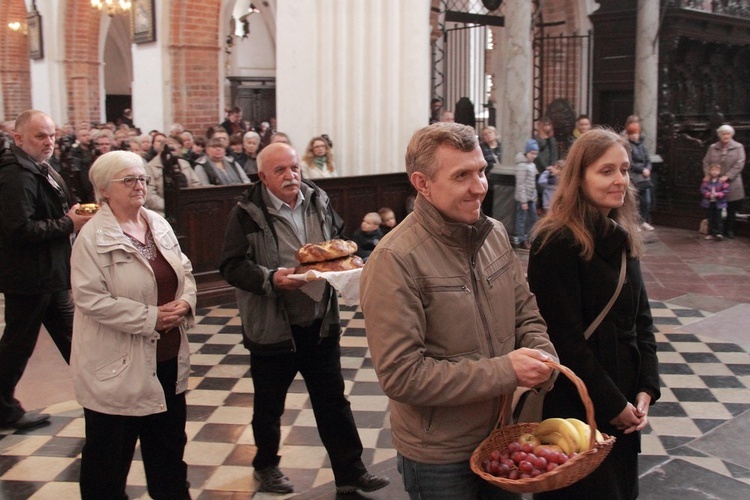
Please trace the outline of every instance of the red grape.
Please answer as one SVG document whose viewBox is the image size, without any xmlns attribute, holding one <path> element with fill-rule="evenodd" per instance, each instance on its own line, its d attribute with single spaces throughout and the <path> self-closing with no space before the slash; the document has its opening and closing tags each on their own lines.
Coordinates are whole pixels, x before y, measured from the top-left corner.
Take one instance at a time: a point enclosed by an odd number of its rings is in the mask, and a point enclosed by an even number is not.
<svg viewBox="0 0 750 500">
<path fill-rule="evenodd" d="M 534 468 L 531 462 L 530 462 L 526 460 L 522 460 L 518 465 L 519 469 L 524 473 L 530 473 L 533 468 Z"/>
<path fill-rule="evenodd" d="M 546 458 L 542 457 L 536 457 L 536 458 L 532 463 L 536 468 L 541 470 L 545 470 L 548 464 L 548 462 Z"/>
<path fill-rule="evenodd" d="M 499 461 L 501 457 L 501 454 L 499 450 L 493 450 L 490 454 L 490 459 L 494 461 Z"/>
<path fill-rule="evenodd" d="M 554 462 L 550 462 L 547 464 L 546 471 L 549 472 L 553 470 L 558 467 L 558 464 Z"/>
<path fill-rule="evenodd" d="M 520 471 L 516 469 L 514 469 L 509 472 L 508 479 L 515 480 L 519 479 L 521 474 L 520 475 Z"/>
<path fill-rule="evenodd" d="M 511 459 L 517 464 L 518 464 L 522 461 L 526 460 L 528 454 L 522 451 L 517 451 L 511 455 Z"/>
<path fill-rule="evenodd" d="M 512 442 L 508 444 L 507 448 L 510 453 L 512 454 L 516 452 L 521 450 L 521 444 L 516 441 L 512 441 Z"/>
<path fill-rule="evenodd" d="M 521 445 L 521 451 L 526 452 L 524 453 L 529 453 L 533 452 L 534 448 L 534 445 L 530 443 L 525 443 Z"/>
</svg>

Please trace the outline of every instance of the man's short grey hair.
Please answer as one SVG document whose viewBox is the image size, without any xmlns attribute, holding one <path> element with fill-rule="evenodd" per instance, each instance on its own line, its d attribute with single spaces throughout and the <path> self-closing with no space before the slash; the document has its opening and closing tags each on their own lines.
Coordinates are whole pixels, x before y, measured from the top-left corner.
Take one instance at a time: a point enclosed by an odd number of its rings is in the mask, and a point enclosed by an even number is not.
<svg viewBox="0 0 750 500">
<path fill-rule="evenodd" d="M 464 152 L 470 152 L 477 148 L 478 142 L 476 133 L 473 127 L 451 122 L 438 122 L 423 128 L 414 133 L 407 147 L 405 158 L 407 172 L 410 177 L 414 172 L 421 172 L 433 179 L 438 166 L 436 155 L 439 146 L 446 146 Z"/>
</svg>

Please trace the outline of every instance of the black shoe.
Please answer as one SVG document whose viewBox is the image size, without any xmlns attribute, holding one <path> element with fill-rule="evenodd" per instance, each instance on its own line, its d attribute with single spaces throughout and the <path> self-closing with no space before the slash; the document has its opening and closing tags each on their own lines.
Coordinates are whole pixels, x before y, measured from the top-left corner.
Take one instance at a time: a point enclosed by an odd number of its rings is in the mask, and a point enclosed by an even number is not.
<svg viewBox="0 0 750 500">
<path fill-rule="evenodd" d="M 390 484 L 390 480 L 386 477 L 378 476 L 369 473 L 365 473 L 357 479 L 352 484 L 342 485 L 337 485 L 336 490 L 338 494 L 348 494 L 353 493 L 357 490 L 365 492 L 372 492 L 384 488 Z"/>
<path fill-rule="evenodd" d="M 255 469 L 254 476 L 260 483 L 259 491 L 284 494 L 292 493 L 294 492 L 294 488 L 288 477 L 282 472 L 278 466 L 273 466 L 259 470 Z"/>
<path fill-rule="evenodd" d="M 730 239 L 734 239 L 735 237 L 735 235 L 733 231 L 726 231 L 724 234 L 725 237 Z"/>
<path fill-rule="evenodd" d="M 45 413 L 35 414 L 24 413 L 20 418 L 12 422 L 3 423 L 1 427 L 8 428 L 12 428 L 20 430 L 27 429 L 46 424 L 49 422 L 50 415 Z"/>
</svg>

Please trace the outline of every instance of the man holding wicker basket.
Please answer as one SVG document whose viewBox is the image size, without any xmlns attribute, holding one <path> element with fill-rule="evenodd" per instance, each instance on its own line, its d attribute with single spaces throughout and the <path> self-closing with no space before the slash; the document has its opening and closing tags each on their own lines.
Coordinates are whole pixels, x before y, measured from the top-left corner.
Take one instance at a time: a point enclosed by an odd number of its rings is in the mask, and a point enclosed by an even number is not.
<svg viewBox="0 0 750 500">
<path fill-rule="evenodd" d="M 534 299 L 527 285 L 524 273 L 501 223 L 482 214 L 480 205 L 487 191 L 486 165 L 473 128 L 455 123 L 436 123 L 415 132 L 406 151 L 406 167 L 412 184 L 418 192 L 413 213 L 381 240 L 363 269 L 360 294 L 371 355 L 380 384 L 391 401 L 391 422 L 394 446 L 398 453 L 398 467 L 411 499 L 521 498 L 486 482 L 472 472 L 469 461 L 473 451 L 491 433 L 499 418 L 502 396 L 512 394 L 517 387 L 536 387 L 548 381 L 553 371 L 545 361 L 557 357 Z"/>
</svg>

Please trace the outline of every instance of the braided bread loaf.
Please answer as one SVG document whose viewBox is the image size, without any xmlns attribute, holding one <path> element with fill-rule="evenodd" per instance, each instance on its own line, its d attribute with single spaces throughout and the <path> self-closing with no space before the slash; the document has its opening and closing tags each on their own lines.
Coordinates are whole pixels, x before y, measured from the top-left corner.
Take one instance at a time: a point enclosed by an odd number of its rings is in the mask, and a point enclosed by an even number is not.
<svg viewBox="0 0 750 500">
<path fill-rule="evenodd" d="M 309 243 L 301 247 L 296 253 L 296 258 L 301 264 L 309 263 L 313 263 L 332 260 L 353 255 L 357 250 L 356 242 L 337 239 L 331 240 L 315 244 Z"/>
</svg>

